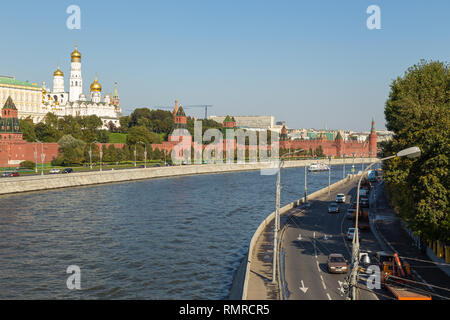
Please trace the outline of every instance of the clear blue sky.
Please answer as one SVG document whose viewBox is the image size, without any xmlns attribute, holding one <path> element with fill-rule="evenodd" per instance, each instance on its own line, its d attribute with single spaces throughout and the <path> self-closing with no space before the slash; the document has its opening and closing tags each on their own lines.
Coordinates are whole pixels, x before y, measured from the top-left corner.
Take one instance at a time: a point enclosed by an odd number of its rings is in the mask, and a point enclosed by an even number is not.
<svg viewBox="0 0 450 320">
<path fill-rule="evenodd" d="M 400 0 L 392 1 L 366 0 L 324 1 L 205 0 L 117 1 L 14 1 L 3 2 L 0 14 L 1 31 L 0 74 L 13 75 L 18 79 L 52 84 L 52 75 L 59 61 L 65 76 L 67 91 L 70 66 L 70 56 L 76 38 L 83 57 L 83 76 L 85 94 L 97 73 L 103 88 L 111 92 L 115 81 L 119 83 L 121 105 L 126 115 L 139 106 L 170 105 L 176 98 L 183 104 L 212 104 L 211 115 L 274 115 L 277 120 L 286 120 L 289 127 L 341 128 L 359 130 L 368 130 L 373 115 L 380 130 L 384 128 L 384 106 L 392 80 L 421 59 L 450 61 L 450 0 L 412 1 Z M 366 25 L 366 8 L 372 4 L 380 5 L 382 30 L 367 30 Z M 81 7 L 81 30 L 66 29 L 66 8 L 73 3 Z M 189 109 L 188 114 L 202 116 L 203 110 Z"/>
</svg>

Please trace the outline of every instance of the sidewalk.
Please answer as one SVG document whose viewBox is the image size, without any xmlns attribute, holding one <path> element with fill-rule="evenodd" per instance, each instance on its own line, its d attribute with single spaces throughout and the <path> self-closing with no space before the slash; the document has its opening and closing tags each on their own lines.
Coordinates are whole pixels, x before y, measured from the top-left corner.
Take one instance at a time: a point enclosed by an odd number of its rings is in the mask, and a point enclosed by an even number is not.
<svg viewBox="0 0 450 320">
<path fill-rule="evenodd" d="M 401 221 L 393 209 L 391 208 L 383 187 L 377 187 L 377 196 L 375 206 L 371 210 L 374 220 L 377 233 L 384 242 L 380 246 L 385 247 L 389 250 L 398 252 L 399 256 L 423 260 L 426 261 L 432 261 L 427 255 L 415 246 L 415 242 L 401 225 Z M 450 277 L 433 263 L 404 259 L 410 264 L 418 281 L 423 281 L 424 283 L 446 288 L 450 289 Z M 450 298 L 450 291 L 438 289 L 426 286 L 423 289 L 431 292 L 431 294 L 435 294 Z M 433 296 L 432 299 L 444 299 L 441 297 Z"/>
</svg>

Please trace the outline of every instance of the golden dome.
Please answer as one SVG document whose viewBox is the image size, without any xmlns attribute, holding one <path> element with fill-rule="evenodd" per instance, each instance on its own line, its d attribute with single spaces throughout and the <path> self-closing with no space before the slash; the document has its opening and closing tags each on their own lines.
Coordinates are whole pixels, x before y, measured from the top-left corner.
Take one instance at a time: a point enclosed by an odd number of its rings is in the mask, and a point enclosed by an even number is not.
<svg viewBox="0 0 450 320">
<path fill-rule="evenodd" d="M 91 84 L 90 89 L 91 92 L 101 92 L 102 88 L 101 84 L 98 81 L 97 77 L 96 75 L 94 82 Z"/>
<path fill-rule="evenodd" d="M 77 44 L 75 41 L 75 49 L 71 54 L 71 61 L 74 62 L 81 62 L 81 54 L 77 49 Z"/>
<path fill-rule="evenodd" d="M 59 66 L 58 69 L 54 72 L 54 76 L 62 76 L 63 78 L 64 74 L 60 69 Z"/>
</svg>

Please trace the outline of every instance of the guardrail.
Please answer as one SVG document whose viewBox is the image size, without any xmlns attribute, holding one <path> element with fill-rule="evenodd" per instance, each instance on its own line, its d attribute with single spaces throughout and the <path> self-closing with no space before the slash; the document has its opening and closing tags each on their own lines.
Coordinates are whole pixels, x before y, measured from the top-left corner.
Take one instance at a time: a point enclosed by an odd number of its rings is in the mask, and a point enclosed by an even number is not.
<svg viewBox="0 0 450 320">
<path fill-rule="evenodd" d="M 243 300 L 247 300 L 248 292 L 248 284 L 252 260 L 255 246 L 261 234 L 265 229 L 275 218 L 275 212 L 272 212 L 258 227 L 255 232 L 251 239 L 248 251 L 248 257 L 242 297 Z M 299 206 L 300 204 L 304 203 L 304 198 L 299 199 L 286 205 L 280 209 L 280 216 L 288 212 L 292 209 Z M 360 173 L 357 175 L 349 175 L 345 178 L 331 185 L 330 190 L 334 189 L 358 176 Z M 309 195 L 308 196 L 308 201 L 312 200 L 328 192 L 328 186 Z M 278 281 L 280 293 L 282 290 L 280 286 L 280 281 Z M 280 273 L 278 272 L 278 278 Z"/>
</svg>

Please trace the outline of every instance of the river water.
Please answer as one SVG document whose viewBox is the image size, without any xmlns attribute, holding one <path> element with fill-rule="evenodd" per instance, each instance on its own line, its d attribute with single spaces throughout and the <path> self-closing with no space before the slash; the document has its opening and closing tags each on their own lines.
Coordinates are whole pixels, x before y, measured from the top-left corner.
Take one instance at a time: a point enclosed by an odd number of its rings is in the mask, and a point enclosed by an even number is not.
<svg viewBox="0 0 450 320">
<path fill-rule="evenodd" d="M 276 176 L 262 176 L 259 171 L 189 176 L 74 188 L 14 195 L 0 196 L 0 299 L 227 299 L 234 274 L 245 255 L 251 238 L 258 225 L 274 210 Z M 304 168 L 282 169 L 282 205 L 300 199 L 304 193 Z M 70 265 L 77 265 L 81 271 L 81 290 L 68 290 L 66 283 L 69 276 L 66 271 Z M 328 185 L 328 173 L 308 174 L 308 188 L 309 194 Z M 332 184 L 342 178 L 342 166 L 334 166 L 331 176 Z"/>
</svg>

